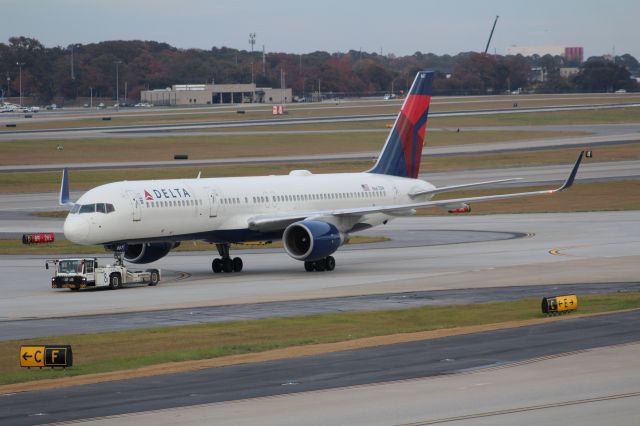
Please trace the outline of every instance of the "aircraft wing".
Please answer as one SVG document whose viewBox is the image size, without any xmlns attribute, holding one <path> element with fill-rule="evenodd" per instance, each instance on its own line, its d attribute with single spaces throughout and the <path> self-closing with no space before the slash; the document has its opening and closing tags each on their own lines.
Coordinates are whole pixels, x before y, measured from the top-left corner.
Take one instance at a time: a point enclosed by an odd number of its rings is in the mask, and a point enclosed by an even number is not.
<svg viewBox="0 0 640 426">
<path fill-rule="evenodd" d="M 447 192 L 474 187 L 483 186 L 493 184 L 497 184 L 515 181 L 524 179 L 522 178 L 511 178 L 505 179 L 488 181 L 465 184 L 449 186 L 441 187 L 430 190 L 412 192 L 408 195 L 412 198 L 419 196 L 428 195 L 432 195 L 440 193 Z"/>
<path fill-rule="evenodd" d="M 381 213 L 406 215 L 408 213 L 413 213 L 416 208 L 445 207 L 451 205 L 462 204 L 531 196 L 553 194 L 567 189 L 572 186 L 584 154 L 583 150 L 579 155 L 570 174 L 561 186 L 554 189 L 495 195 L 447 199 L 395 205 L 373 206 L 310 212 L 299 212 L 288 214 L 265 216 L 256 216 L 249 219 L 249 228 L 258 231 L 271 231 L 284 228 L 290 224 L 300 220 L 311 219 L 321 220 L 325 218 L 345 216 L 361 216 L 366 214 Z M 488 182 L 481 182 L 476 184 L 459 185 L 459 187 L 477 186 Z M 501 181 L 492 181 L 493 184 Z"/>
</svg>

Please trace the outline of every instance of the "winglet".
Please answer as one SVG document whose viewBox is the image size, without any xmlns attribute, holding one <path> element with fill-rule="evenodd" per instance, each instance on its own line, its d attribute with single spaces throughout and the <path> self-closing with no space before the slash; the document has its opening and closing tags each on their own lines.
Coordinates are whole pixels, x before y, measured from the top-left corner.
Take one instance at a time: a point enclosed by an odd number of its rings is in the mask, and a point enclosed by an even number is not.
<svg viewBox="0 0 640 426">
<path fill-rule="evenodd" d="M 69 192 L 68 173 L 68 169 L 65 167 L 63 170 L 59 200 L 59 205 L 68 205 L 73 204 L 69 199 Z"/>
<path fill-rule="evenodd" d="M 576 176 L 584 154 L 584 151 L 581 151 L 577 159 L 569 176 L 561 187 L 556 190 L 556 192 L 559 192 L 564 190 L 567 189 L 572 186 Z"/>
</svg>

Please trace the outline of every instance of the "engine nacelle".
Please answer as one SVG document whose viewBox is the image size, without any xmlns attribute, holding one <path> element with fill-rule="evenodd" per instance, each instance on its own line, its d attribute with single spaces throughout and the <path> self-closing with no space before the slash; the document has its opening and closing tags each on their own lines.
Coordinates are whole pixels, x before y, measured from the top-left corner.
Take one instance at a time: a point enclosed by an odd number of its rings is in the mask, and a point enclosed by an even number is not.
<svg viewBox="0 0 640 426">
<path fill-rule="evenodd" d="M 285 230 L 283 236 L 283 241 L 284 247 L 288 255 L 297 260 L 309 261 L 313 261 L 325 258 L 335 252 L 345 242 L 345 236 L 332 224 L 322 221 L 306 220 L 291 224 Z"/>
<path fill-rule="evenodd" d="M 124 252 L 124 259 L 131 263 L 142 264 L 150 263 L 158 260 L 167 255 L 171 250 L 179 245 L 179 243 L 169 242 L 160 242 L 158 243 L 128 244 Z"/>
</svg>

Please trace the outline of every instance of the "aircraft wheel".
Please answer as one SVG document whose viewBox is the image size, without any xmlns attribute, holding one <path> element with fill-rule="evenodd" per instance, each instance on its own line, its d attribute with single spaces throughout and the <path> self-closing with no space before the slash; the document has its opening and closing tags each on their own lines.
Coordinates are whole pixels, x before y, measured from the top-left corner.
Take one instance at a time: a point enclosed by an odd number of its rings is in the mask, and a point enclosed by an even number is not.
<svg viewBox="0 0 640 426">
<path fill-rule="evenodd" d="M 212 269 L 214 273 L 218 273 L 222 272 L 222 262 L 220 258 L 214 258 L 212 262 Z"/>
<path fill-rule="evenodd" d="M 307 272 L 312 272 L 315 270 L 315 266 L 314 262 L 309 261 L 305 261 L 304 263 L 304 267 Z"/>
<path fill-rule="evenodd" d="M 232 262 L 233 268 L 233 272 L 241 272 L 243 268 L 243 262 L 241 258 L 237 257 L 235 257 Z"/>
<path fill-rule="evenodd" d="M 233 261 L 229 258 L 224 258 L 221 260 L 222 264 L 222 269 L 225 273 L 229 273 L 233 272 L 234 268 Z"/>
<path fill-rule="evenodd" d="M 323 259 L 313 262 L 316 271 L 321 272 L 326 270 L 326 266 L 325 261 L 326 260 Z"/>
<path fill-rule="evenodd" d="M 324 260 L 325 262 L 325 267 L 327 271 L 332 271 L 334 270 L 336 265 L 335 259 L 333 256 L 329 256 Z"/>
</svg>

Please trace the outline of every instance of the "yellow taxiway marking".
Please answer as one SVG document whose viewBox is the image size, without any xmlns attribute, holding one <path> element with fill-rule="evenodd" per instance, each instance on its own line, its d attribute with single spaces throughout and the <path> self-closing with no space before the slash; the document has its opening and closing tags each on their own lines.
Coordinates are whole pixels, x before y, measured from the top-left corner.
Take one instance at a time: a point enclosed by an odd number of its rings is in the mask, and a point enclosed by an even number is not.
<svg viewBox="0 0 640 426">
<path fill-rule="evenodd" d="M 577 257 L 586 257 L 584 256 L 575 255 L 567 253 L 563 253 L 563 251 L 576 248 L 585 247 L 587 247 L 583 245 L 581 246 L 579 245 L 575 245 L 577 246 L 569 246 L 559 247 L 548 251 L 552 255 L 558 256 Z"/>
</svg>

